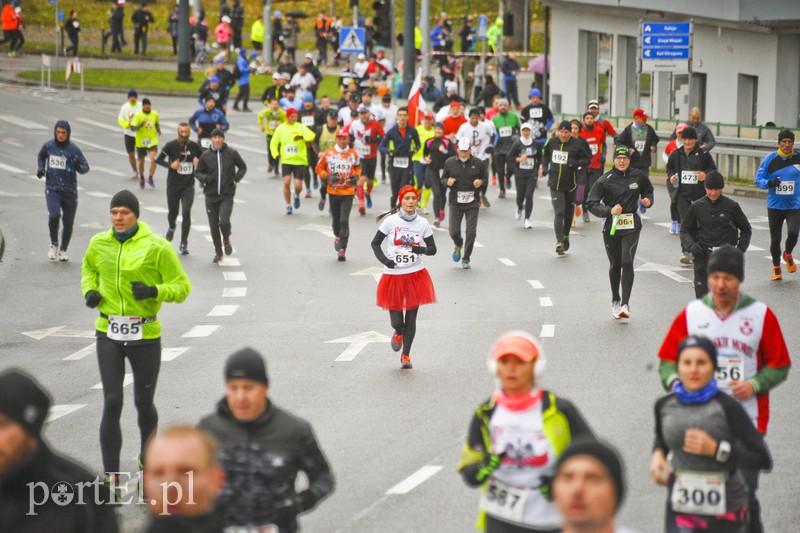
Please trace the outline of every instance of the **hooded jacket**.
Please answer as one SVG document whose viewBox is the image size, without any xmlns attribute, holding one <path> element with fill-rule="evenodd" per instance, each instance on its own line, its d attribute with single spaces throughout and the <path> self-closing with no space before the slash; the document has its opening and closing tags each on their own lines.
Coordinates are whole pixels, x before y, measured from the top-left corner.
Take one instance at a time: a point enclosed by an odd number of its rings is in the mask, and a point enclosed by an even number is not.
<svg viewBox="0 0 800 533">
<path fill-rule="evenodd" d="M 597 217 L 605 217 L 603 229 L 605 233 L 610 232 L 613 222 L 612 208 L 618 204 L 622 206 L 622 214 L 633 214 L 634 224 L 634 229 L 639 230 L 642 224 L 638 211 L 638 202 L 640 198 L 649 198 L 652 207 L 654 200 L 653 187 L 649 179 L 640 170 L 629 167 L 624 173 L 615 168 L 602 175 L 592 188 L 586 201 L 586 208 Z M 622 237 L 623 231 L 616 234 Z"/>
<path fill-rule="evenodd" d="M 65 120 L 58 120 L 54 128 L 54 139 L 44 144 L 38 155 L 38 170 L 46 173 L 46 191 L 55 191 L 71 193 L 77 195 L 77 177 L 75 173 L 86 174 L 90 168 L 87 161 L 78 147 L 70 142 L 71 130 L 69 122 Z M 67 140 L 63 143 L 59 143 L 55 136 L 56 128 L 64 128 L 67 132 Z"/>
<path fill-rule="evenodd" d="M 215 108 L 209 112 L 204 106 L 196 111 L 189 120 L 192 131 L 197 132 L 199 127 L 203 132 L 198 134 L 198 139 L 210 138 L 212 130 L 218 127 L 224 132 L 229 129 L 229 124 L 223 112 Z"/>
<path fill-rule="evenodd" d="M 276 524 L 282 531 L 293 532 L 297 530 L 297 515 L 309 510 L 334 490 L 334 479 L 327 462 L 319 447 L 310 424 L 269 402 L 265 411 L 252 422 L 240 422 L 234 417 L 224 397 L 217 403 L 217 412 L 202 419 L 198 426 L 210 432 L 220 444 L 219 461 L 225 471 L 226 482 L 217 499 L 217 507 L 226 526 L 257 525 Z M 308 477 L 309 488 L 298 494 L 295 489 L 295 481 L 300 470 Z"/>
<path fill-rule="evenodd" d="M 578 168 L 588 166 L 591 160 L 590 154 L 586 152 L 577 139 L 571 137 L 564 143 L 556 136 L 551 138 L 546 142 L 541 163 L 545 170 L 549 168 L 548 181 L 548 186 L 551 190 L 565 192 L 573 191 L 577 185 L 577 174 Z"/>
<path fill-rule="evenodd" d="M 203 186 L 204 194 L 214 196 L 234 195 L 236 191 L 236 185 L 246 174 L 247 166 L 238 152 L 224 143 L 219 150 L 214 149 L 213 145 L 200 156 L 195 175 L 197 179 Z"/>
</svg>

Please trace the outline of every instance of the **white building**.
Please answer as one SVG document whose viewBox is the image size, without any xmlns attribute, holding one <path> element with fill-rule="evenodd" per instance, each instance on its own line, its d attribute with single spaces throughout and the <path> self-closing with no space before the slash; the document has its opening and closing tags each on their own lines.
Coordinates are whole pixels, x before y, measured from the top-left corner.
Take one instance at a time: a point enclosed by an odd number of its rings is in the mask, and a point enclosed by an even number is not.
<svg viewBox="0 0 800 533">
<path fill-rule="evenodd" d="M 582 113 L 589 99 L 599 98 L 602 113 L 619 116 L 630 115 L 635 108 L 641 107 L 657 118 L 685 118 L 693 105 L 703 108 L 704 119 L 713 122 L 763 125 L 768 121 L 791 127 L 800 126 L 800 0 L 543 0 L 551 10 L 550 54 L 551 58 L 550 92 L 553 109 L 566 113 Z M 689 93 L 689 76 L 687 72 L 637 73 L 640 51 L 640 21 L 656 23 L 682 22 L 694 20 L 691 99 Z"/>
</svg>

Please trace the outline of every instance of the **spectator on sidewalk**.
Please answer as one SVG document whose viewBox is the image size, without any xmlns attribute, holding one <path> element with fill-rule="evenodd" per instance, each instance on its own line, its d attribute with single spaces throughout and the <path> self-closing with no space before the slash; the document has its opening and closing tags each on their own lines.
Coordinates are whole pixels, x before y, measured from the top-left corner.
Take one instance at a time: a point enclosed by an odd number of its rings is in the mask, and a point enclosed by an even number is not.
<svg viewBox="0 0 800 533">
<path fill-rule="evenodd" d="M 179 7 L 176 3 L 173 7 L 168 20 L 168 32 L 171 38 L 172 42 L 173 51 L 173 55 L 177 55 L 178 34 L 179 22 Z"/>
<path fill-rule="evenodd" d="M 74 57 L 78 56 L 79 37 L 80 27 L 77 11 L 73 9 L 70 13 L 70 18 L 65 24 L 65 30 L 70 41 L 70 45 L 66 50 L 66 55 Z"/>
<path fill-rule="evenodd" d="M 233 45 L 234 49 L 242 49 L 242 32 L 244 24 L 245 12 L 244 8 L 239 0 L 234 0 L 230 24 L 233 35 Z"/>
<path fill-rule="evenodd" d="M 216 40 L 219 50 L 223 51 L 227 54 L 230 50 L 231 30 L 230 24 L 231 18 L 226 15 L 222 17 L 220 21 L 215 28 L 214 32 L 216 36 Z"/>
<path fill-rule="evenodd" d="M 109 11 L 109 24 L 110 34 L 106 36 L 106 38 L 111 37 L 112 41 L 111 53 L 122 53 L 122 48 L 125 44 L 123 26 L 125 13 L 124 12 L 124 4 L 117 4 L 114 8 Z"/>
<path fill-rule="evenodd" d="M 263 52 L 263 45 L 265 30 L 263 19 L 263 15 L 259 14 L 255 22 L 251 25 L 250 36 L 252 45 L 254 49 L 259 52 Z"/>
<path fill-rule="evenodd" d="M 131 19 L 134 25 L 134 53 L 139 55 L 140 45 L 142 55 L 146 55 L 147 47 L 147 36 L 150 25 L 154 22 L 155 18 L 149 10 L 147 3 L 144 0 L 141 7 L 132 15 Z"/>
</svg>

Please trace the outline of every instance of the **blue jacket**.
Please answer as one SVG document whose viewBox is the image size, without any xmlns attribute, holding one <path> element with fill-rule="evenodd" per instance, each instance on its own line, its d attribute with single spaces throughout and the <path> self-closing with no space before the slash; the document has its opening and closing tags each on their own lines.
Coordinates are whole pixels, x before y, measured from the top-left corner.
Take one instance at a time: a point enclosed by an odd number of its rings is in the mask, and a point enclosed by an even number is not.
<svg viewBox="0 0 800 533">
<path fill-rule="evenodd" d="M 445 34 L 444 30 L 441 25 L 437 24 L 433 28 L 430 33 L 430 38 L 432 42 L 433 46 L 445 46 Z"/>
<path fill-rule="evenodd" d="M 402 136 L 400 132 L 397 123 L 388 130 L 381 141 L 379 147 L 379 151 L 385 154 L 390 154 L 390 142 L 392 142 L 392 156 L 405 157 L 412 157 L 415 152 L 421 147 L 420 139 L 416 128 L 409 125 L 406 128 L 406 135 Z"/>
<path fill-rule="evenodd" d="M 54 140 L 49 141 L 43 145 L 38 155 L 38 171 L 45 174 L 46 178 L 45 191 L 55 191 L 72 193 L 77 195 L 77 177 L 75 173 L 86 174 L 90 168 L 87 161 L 78 147 L 70 142 L 71 130 L 70 124 L 65 120 L 58 120 L 54 128 Z M 56 128 L 63 128 L 67 130 L 67 140 L 63 143 L 59 143 L 55 138 L 55 132 Z"/>
<path fill-rule="evenodd" d="M 223 112 L 216 108 L 209 112 L 204 107 L 194 112 L 189 121 L 192 131 L 197 132 L 198 125 L 204 129 L 202 137 L 209 137 L 214 127 L 216 127 L 218 123 L 223 131 L 227 131 L 229 127 L 229 124 Z"/>
<path fill-rule="evenodd" d="M 777 151 L 767 155 L 761 163 L 754 181 L 759 188 L 768 190 L 767 208 L 785 210 L 800 209 L 800 170 L 797 165 L 800 165 L 800 153 L 794 151 L 791 157 L 786 158 L 779 156 Z M 780 177 L 780 185 L 770 187 L 767 182 Z"/>
<path fill-rule="evenodd" d="M 237 59 L 237 67 L 240 73 L 240 75 L 237 81 L 240 86 L 249 84 L 250 70 L 249 63 L 246 56 L 246 49 L 240 49 L 240 54 Z"/>
</svg>

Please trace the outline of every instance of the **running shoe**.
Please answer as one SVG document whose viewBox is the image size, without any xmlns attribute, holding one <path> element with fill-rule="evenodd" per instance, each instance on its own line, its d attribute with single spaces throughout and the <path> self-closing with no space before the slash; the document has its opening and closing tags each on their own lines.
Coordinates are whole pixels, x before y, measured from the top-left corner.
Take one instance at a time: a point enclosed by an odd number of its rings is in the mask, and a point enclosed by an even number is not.
<svg viewBox="0 0 800 533">
<path fill-rule="evenodd" d="M 469 262 L 463 259 L 461 267 L 464 271 L 465 270 L 471 269 L 471 266 Z"/>
<path fill-rule="evenodd" d="M 143 178 L 140 178 L 139 183 L 139 188 L 140 190 L 144 190 L 145 188 L 145 182 Z"/>
<path fill-rule="evenodd" d="M 188 249 L 188 243 L 186 242 L 181 242 L 179 246 L 179 253 L 183 255 L 187 255 L 189 254 Z"/>
<path fill-rule="evenodd" d="M 555 248 L 556 253 L 560 256 L 562 256 L 565 254 L 563 242 L 557 242 L 556 249 Z"/>
<path fill-rule="evenodd" d="M 224 240 L 226 241 L 223 241 L 225 255 L 231 256 L 230 255 L 232 254 L 233 250 L 232 246 L 229 240 Z"/>
<path fill-rule="evenodd" d="M 672 220 L 670 225 L 669 232 L 671 234 L 677 234 L 678 232 L 678 225 L 677 221 Z"/>
<path fill-rule="evenodd" d="M 440 221 L 444 221 L 445 219 L 445 210 L 443 209 L 439 211 L 439 217 L 438 217 Z"/>
<path fill-rule="evenodd" d="M 58 260 L 62 262 L 65 262 L 69 260 L 68 256 L 66 251 L 62 249 L 59 249 L 58 254 Z"/>
<path fill-rule="evenodd" d="M 521 209 L 517 209 L 514 213 L 514 219 L 515 221 L 519 221 L 520 220 L 522 215 L 522 211 Z"/>
<path fill-rule="evenodd" d="M 213 263 L 218 263 L 223 260 L 223 256 L 220 252 L 219 254 L 215 254 L 214 258 L 212 260 Z"/>
<path fill-rule="evenodd" d="M 526 229 L 530 229 L 533 227 L 532 224 L 529 219 L 526 218 L 524 221 L 524 228 Z"/>
<path fill-rule="evenodd" d="M 345 251 L 344 249 L 340 249 L 338 252 L 337 260 L 340 262 L 345 262 L 346 260 Z"/>
<path fill-rule="evenodd" d="M 300 207 L 300 200 L 299 196 L 295 195 L 294 201 L 293 204 L 294 208 L 297 209 Z"/>
<path fill-rule="evenodd" d="M 497 185 L 497 176 L 495 175 L 493 175 L 491 179 L 491 184 L 493 185 Z"/>
<path fill-rule="evenodd" d="M 403 340 L 403 336 L 398 334 L 396 332 L 392 335 L 390 343 L 392 350 L 398 352 L 402 348 Z"/>
<path fill-rule="evenodd" d="M 377 178 L 377 177 L 373 179 L 373 188 L 378 188 L 380 184 Z"/>
<path fill-rule="evenodd" d="M 680 234 L 681 230 L 681 224 L 679 221 L 676 225 L 676 234 Z"/>
<path fill-rule="evenodd" d="M 782 280 L 782 274 L 781 267 L 779 266 L 773 266 L 772 280 Z"/>
<path fill-rule="evenodd" d="M 171 227 L 167 230 L 165 237 L 169 242 L 172 242 L 174 235 L 174 233 L 175 229 Z"/>
<path fill-rule="evenodd" d="M 412 369 L 413 367 L 409 355 L 401 355 L 400 362 L 401 360 L 401 369 Z"/>
<path fill-rule="evenodd" d="M 498 194 L 498 198 L 501 199 L 505 199 L 506 195 L 506 191 L 505 190 L 501 190 Z"/>
<path fill-rule="evenodd" d="M 366 209 L 364 205 L 360 205 L 358 211 L 361 216 L 365 216 L 366 214 Z"/>
<path fill-rule="evenodd" d="M 453 251 L 452 258 L 454 262 L 458 262 L 461 258 L 461 247 L 456 246 Z"/>
<path fill-rule="evenodd" d="M 287 206 L 286 209 L 286 215 L 292 215 L 293 210 L 292 206 Z"/>
<path fill-rule="evenodd" d="M 569 250 L 570 246 L 570 244 L 569 235 L 565 235 L 562 242 L 563 246 L 563 249 L 565 252 Z"/>
<path fill-rule="evenodd" d="M 323 211 L 326 203 L 326 200 L 324 199 L 320 199 L 318 206 L 319 211 Z"/>
<path fill-rule="evenodd" d="M 626 318 L 626 319 L 630 318 L 630 314 L 628 305 L 623 303 L 620 307 L 619 318 Z"/>
<path fill-rule="evenodd" d="M 616 301 L 612 302 L 612 314 L 613 318 L 618 319 L 622 318 L 621 317 L 622 308 L 620 302 Z"/>
<path fill-rule="evenodd" d="M 488 199 L 484 196 L 482 196 L 481 199 L 483 207 L 487 208 L 491 207 L 491 205 Z"/>
<path fill-rule="evenodd" d="M 787 267 L 787 272 L 792 273 L 796 272 L 797 268 L 795 262 L 794 262 L 792 254 L 784 252 L 783 256 L 784 262 L 785 260 Z"/>
<path fill-rule="evenodd" d="M 690 257 L 685 253 L 683 253 L 679 259 L 680 263 L 683 264 L 687 265 L 692 263 L 692 261 Z"/>
<path fill-rule="evenodd" d="M 571 224 L 572 229 L 573 228 L 576 227 L 576 219 L 573 217 Z"/>
<path fill-rule="evenodd" d="M 441 220 L 440 222 L 439 218 L 436 218 L 434 222 L 434 227 L 439 228 L 441 225 Z"/>
<path fill-rule="evenodd" d="M 315 190 L 319 188 L 319 182 L 315 179 L 313 183 L 313 187 Z"/>
<path fill-rule="evenodd" d="M 588 211 L 584 211 L 582 218 L 583 223 L 589 223 L 590 221 L 590 219 Z"/>
<path fill-rule="evenodd" d="M 580 205 L 575 205 L 574 210 L 574 216 L 576 217 L 580 217 L 582 213 L 582 210 Z"/>
<path fill-rule="evenodd" d="M 150 177 L 147 182 L 150 188 L 155 188 L 155 184 L 153 179 L 154 178 Z"/>
<path fill-rule="evenodd" d="M 366 194 L 366 204 L 367 208 L 371 209 L 373 207 L 372 203 L 371 194 Z"/>
<path fill-rule="evenodd" d="M 335 251 L 339 252 L 341 249 L 340 243 L 340 239 L 339 237 L 335 237 L 334 246 Z"/>
<path fill-rule="evenodd" d="M 310 189 L 309 191 L 308 189 L 305 195 L 305 198 L 310 198 L 312 197 Z"/>
<path fill-rule="evenodd" d="M 638 206 L 639 212 L 640 214 L 644 214 L 646 211 L 646 207 L 642 205 L 641 200 L 638 201 Z"/>
<path fill-rule="evenodd" d="M 50 261 L 55 261 L 57 260 L 58 252 L 58 245 L 56 244 L 51 244 L 48 250 L 47 256 Z"/>
</svg>

